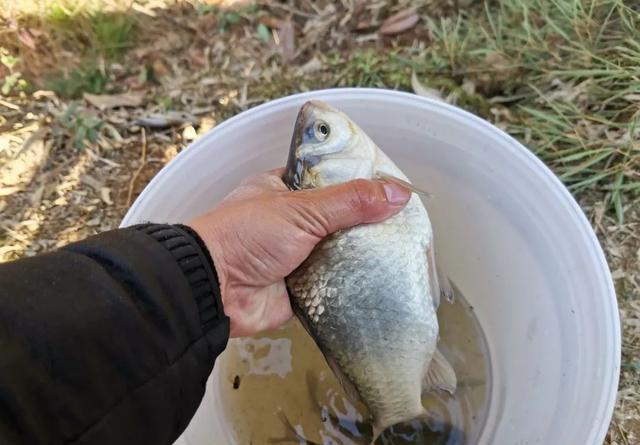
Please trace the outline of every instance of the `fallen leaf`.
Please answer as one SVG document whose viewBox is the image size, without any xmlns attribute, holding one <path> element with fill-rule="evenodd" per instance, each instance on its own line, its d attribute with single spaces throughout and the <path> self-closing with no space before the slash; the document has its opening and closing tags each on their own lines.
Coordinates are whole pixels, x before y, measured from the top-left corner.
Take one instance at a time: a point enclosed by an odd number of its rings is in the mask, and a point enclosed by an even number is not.
<svg viewBox="0 0 640 445">
<path fill-rule="evenodd" d="M 202 86 L 209 86 L 216 85 L 220 84 L 220 78 L 216 77 L 203 77 L 199 80 L 199 84 Z"/>
<path fill-rule="evenodd" d="M 36 90 L 32 95 L 34 99 L 49 98 L 54 98 L 56 97 L 56 93 L 54 91 L 46 90 Z"/>
<path fill-rule="evenodd" d="M 15 186 L 4 186 L 0 184 L 0 197 L 9 196 L 21 190 L 21 187 Z"/>
<path fill-rule="evenodd" d="M 9 30 L 15 31 L 18 30 L 18 24 L 16 20 L 14 18 L 10 17 L 6 20 L 6 24 Z"/>
<path fill-rule="evenodd" d="M 265 16 L 267 17 L 262 17 L 259 19 L 259 23 L 264 25 L 269 28 L 276 29 L 281 27 L 283 22 L 279 19 L 274 17 Z"/>
<path fill-rule="evenodd" d="M 369 20 L 359 20 L 354 27 L 354 31 L 360 32 L 365 31 L 371 30 L 375 27 L 375 23 L 374 23 Z"/>
<path fill-rule="evenodd" d="M 18 30 L 18 37 L 21 42 L 26 46 L 32 50 L 36 50 L 36 44 L 31 34 L 28 30 L 27 30 L 22 29 Z"/>
<path fill-rule="evenodd" d="M 257 26 L 256 30 L 258 38 L 262 41 L 266 43 L 270 41 L 271 37 L 271 33 L 268 27 L 262 23 L 261 23 Z"/>
<path fill-rule="evenodd" d="M 155 59 L 152 63 L 153 73 L 153 75 L 157 78 L 163 77 L 169 74 L 169 70 L 163 61 L 159 59 Z"/>
<path fill-rule="evenodd" d="M 369 2 L 368 0 L 356 0 L 352 3 L 354 3 L 354 13 L 355 15 L 360 14 L 365 11 L 366 7 Z"/>
<path fill-rule="evenodd" d="M 197 126 L 199 121 L 195 116 L 182 112 L 169 112 L 165 114 L 154 114 L 137 119 L 133 124 L 135 125 L 144 126 L 152 128 L 165 128 L 171 126 L 181 125 L 187 123 Z"/>
<path fill-rule="evenodd" d="M 436 100 L 443 101 L 442 95 L 438 90 L 422 85 L 418 79 L 416 74 L 417 73 L 413 72 L 411 78 L 411 83 L 414 93 L 420 96 L 425 97 Z"/>
<path fill-rule="evenodd" d="M 45 126 L 34 131 L 24 142 L 21 148 L 16 155 L 3 165 L 0 177 L 0 185 L 5 186 L 5 191 L 14 186 L 18 187 L 30 183 L 36 176 L 43 167 L 49 154 L 51 142 L 46 140 L 49 131 Z"/>
<path fill-rule="evenodd" d="M 213 128 L 216 124 L 216 120 L 212 117 L 208 116 L 204 116 L 201 120 L 199 128 L 200 135 L 207 132 Z"/>
<path fill-rule="evenodd" d="M 182 133 L 183 138 L 187 141 L 191 141 L 195 139 L 197 137 L 197 133 L 193 126 L 191 125 L 187 125 L 184 129 Z"/>
<path fill-rule="evenodd" d="M 513 116 L 509 108 L 496 106 L 497 107 L 491 107 L 490 110 L 491 114 L 497 119 L 499 119 L 503 121 L 514 121 Z"/>
<path fill-rule="evenodd" d="M 152 48 L 146 47 L 141 50 L 145 52 L 145 54 L 151 50 L 155 52 L 156 54 L 161 53 L 168 53 L 177 48 L 182 47 L 182 38 L 180 34 L 172 31 L 167 31 L 163 36 L 155 40 Z"/>
<path fill-rule="evenodd" d="M 322 69 L 323 65 L 321 60 L 314 56 L 313 58 L 299 68 L 298 71 L 299 74 L 307 74 L 311 73 L 316 72 Z"/>
<path fill-rule="evenodd" d="M 91 187 L 94 191 L 99 192 L 104 186 L 103 182 L 88 174 L 86 174 L 81 177 L 81 182 Z"/>
<path fill-rule="evenodd" d="M 466 93 L 471 95 L 476 93 L 476 86 L 474 82 L 472 80 L 466 79 L 465 79 L 462 84 L 462 88 Z"/>
<path fill-rule="evenodd" d="M 100 195 L 102 200 L 108 205 L 112 205 L 114 203 L 113 202 L 110 197 L 111 189 L 107 187 L 102 187 L 100 190 Z"/>
<path fill-rule="evenodd" d="M 20 107 L 10 102 L 0 99 L 0 105 L 1 105 L 13 110 L 20 110 Z"/>
<path fill-rule="evenodd" d="M 485 57 L 485 64 L 486 64 L 492 67 L 496 70 L 504 70 L 509 68 L 510 64 L 509 59 L 503 54 L 497 51 L 489 52 Z"/>
<path fill-rule="evenodd" d="M 289 19 L 282 23 L 279 29 L 280 49 L 284 59 L 288 62 L 294 58 L 296 49 L 295 46 L 295 33 L 294 26 L 291 20 Z"/>
<path fill-rule="evenodd" d="M 379 30 L 380 34 L 387 35 L 392 35 L 404 32 L 414 27 L 420 20 L 415 8 L 410 8 L 399 12 L 389 17 L 384 21 Z"/>
<path fill-rule="evenodd" d="M 151 17 L 155 17 L 158 15 L 151 9 L 146 7 L 135 2 L 132 2 L 131 7 L 134 10 L 143 14 L 147 15 Z"/>
<path fill-rule="evenodd" d="M 29 200 L 32 206 L 38 205 L 41 202 L 44 190 L 44 184 L 40 184 L 29 196 Z"/>
<path fill-rule="evenodd" d="M 32 36 L 36 38 L 43 36 L 46 33 L 42 30 L 31 28 L 28 29 L 28 30 L 31 35 Z"/>
<path fill-rule="evenodd" d="M 204 49 L 196 48 L 191 48 L 187 50 L 187 58 L 189 63 L 192 68 L 202 68 L 207 67 L 208 63 L 208 59 Z"/>
<path fill-rule="evenodd" d="M 616 269 L 611 275 L 611 276 L 613 280 L 617 280 L 621 279 L 626 278 L 627 275 L 624 270 L 620 269 Z"/>
<path fill-rule="evenodd" d="M 120 107 L 137 107 L 141 105 L 143 97 L 142 94 L 127 93 L 110 95 L 96 95 L 88 93 L 84 93 L 83 97 L 87 102 L 101 110 Z"/>
<path fill-rule="evenodd" d="M 126 77 L 121 81 L 122 85 L 123 85 L 131 89 L 138 90 L 142 89 L 145 86 L 140 82 L 140 78 L 139 74 L 133 74 L 131 75 Z"/>
<path fill-rule="evenodd" d="M 107 132 L 111 139 L 115 140 L 117 142 L 123 142 L 123 137 L 113 125 L 109 123 L 104 123 L 103 125 L 103 129 Z"/>
<path fill-rule="evenodd" d="M 197 19 L 195 25 L 189 26 L 193 29 L 198 33 L 204 38 L 213 31 L 217 29 L 218 23 L 218 17 L 214 14 L 204 14 Z"/>
</svg>

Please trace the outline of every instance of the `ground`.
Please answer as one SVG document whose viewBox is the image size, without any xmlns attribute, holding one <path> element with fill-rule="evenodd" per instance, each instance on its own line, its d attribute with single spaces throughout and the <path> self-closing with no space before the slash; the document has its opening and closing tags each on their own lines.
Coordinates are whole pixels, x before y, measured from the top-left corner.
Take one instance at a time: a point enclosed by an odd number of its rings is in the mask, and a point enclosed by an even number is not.
<svg viewBox="0 0 640 445">
<path fill-rule="evenodd" d="M 522 141 L 557 173 L 581 204 L 605 250 L 617 288 L 624 337 L 621 378 L 616 409 L 606 443 L 626 445 L 640 442 L 640 253 L 639 226 L 640 74 L 640 15 L 637 3 L 614 0 L 510 0 L 484 3 L 472 0 L 428 1 L 215 1 L 34 0 L 19 2 L 0 0 L 0 165 L 0 262 L 40 253 L 118 225 L 127 208 L 153 175 L 194 139 L 234 114 L 270 99 L 305 90 L 337 86 L 375 86 L 412 91 L 451 102 L 484 117 Z"/>
</svg>

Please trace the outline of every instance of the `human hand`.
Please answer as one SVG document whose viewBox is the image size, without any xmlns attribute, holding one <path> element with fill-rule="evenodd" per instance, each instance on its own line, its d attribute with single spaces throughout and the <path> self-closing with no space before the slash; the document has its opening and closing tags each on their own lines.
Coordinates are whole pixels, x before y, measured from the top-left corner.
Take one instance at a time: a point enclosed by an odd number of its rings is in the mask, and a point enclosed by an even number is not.
<svg viewBox="0 0 640 445">
<path fill-rule="evenodd" d="M 247 179 L 216 208 L 188 223 L 200 236 L 209 249 L 218 275 L 224 310 L 230 321 L 230 333 L 231 337 L 246 336 L 278 327 L 292 317 L 292 311 L 284 279 L 305 260 L 319 241 L 333 232 L 361 224 L 381 221 L 400 211 L 410 199 L 410 192 L 398 185 L 380 181 L 357 180 L 325 188 L 290 192 L 281 179 L 285 169 L 278 169 Z"/>
</svg>

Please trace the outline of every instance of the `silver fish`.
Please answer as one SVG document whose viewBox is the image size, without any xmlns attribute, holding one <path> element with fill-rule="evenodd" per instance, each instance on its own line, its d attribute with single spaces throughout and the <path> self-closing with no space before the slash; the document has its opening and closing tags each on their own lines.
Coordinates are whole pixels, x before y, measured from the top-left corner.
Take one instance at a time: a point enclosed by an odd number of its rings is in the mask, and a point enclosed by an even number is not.
<svg viewBox="0 0 640 445">
<path fill-rule="evenodd" d="M 413 194 L 407 206 L 398 214 L 380 223 L 362 225 L 333 234 L 319 243 L 305 262 L 286 279 L 295 313 L 318 345 L 349 398 L 363 402 L 369 408 L 374 428 L 374 439 L 390 426 L 415 419 L 429 418 L 420 397 L 426 391 L 437 389 L 453 392 L 456 386 L 455 371 L 437 348 L 439 327 L 436 313 L 441 294 L 450 299 L 452 294 L 445 280 L 436 273 L 432 228 L 426 209 L 417 195 Z M 370 179 L 382 178 L 412 187 L 407 177 L 347 115 L 320 101 L 309 101 L 300 109 L 295 124 L 284 181 L 293 190 L 323 187 L 359 178 Z"/>
</svg>

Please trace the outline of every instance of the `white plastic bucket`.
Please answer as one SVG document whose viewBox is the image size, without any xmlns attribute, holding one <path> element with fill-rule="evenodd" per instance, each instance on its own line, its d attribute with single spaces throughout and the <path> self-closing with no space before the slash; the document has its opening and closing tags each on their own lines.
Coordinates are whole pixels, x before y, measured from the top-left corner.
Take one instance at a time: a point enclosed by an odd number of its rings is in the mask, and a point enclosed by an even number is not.
<svg viewBox="0 0 640 445">
<path fill-rule="evenodd" d="M 300 94 L 273 101 L 240 114 L 213 129 L 181 153 L 152 180 L 125 217 L 123 226 L 143 221 L 182 222 L 212 207 L 246 176 L 285 164 L 296 112 L 307 99 L 323 99 L 350 115 L 418 186 L 433 193 L 427 204 L 434 227 L 439 261 L 474 309 L 489 344 L 492 372 L 492 387 L 487 421 L 479 444 L 597 445 L 603 442 L 613 410 L 620 365 L 620 330 L 615 292 L 606 261 L 589 223 L 569 193 L 547 167 L 519 143 L 494 126 L 456 107 L 404 93 L 371 89 L 335 89 Z M 232 445 L 232 425 L 227 424 L 218 393 L 219 369 L 217 365 L 209 380 L 205 398 L 191 424 L 177 443 L 195 445 Z"/>
</svg>

